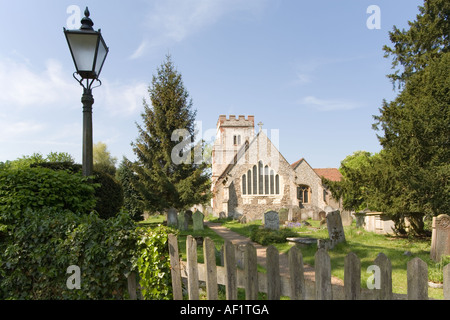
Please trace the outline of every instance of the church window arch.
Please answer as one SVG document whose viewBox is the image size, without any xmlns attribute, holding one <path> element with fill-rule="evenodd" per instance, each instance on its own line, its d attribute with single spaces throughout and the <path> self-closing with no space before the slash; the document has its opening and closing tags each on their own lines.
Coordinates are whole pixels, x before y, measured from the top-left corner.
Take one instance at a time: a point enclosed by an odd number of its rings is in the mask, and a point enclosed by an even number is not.
<svg viewBox="0 0 450 320">
<path fill-rule="evenodd" d="M 241 181 L 242 185 L 242 195 L 280 195 L 280 176 L 271 168 L 263 163 L 263 161 L 258 161 L 257 165 L 255 165 L 242 175 Z"/>
<path fill-rule="evenodd" d="M 309 186 L 305 185 L 301 185 L 297 187 L 297 197 L 300 203 L 302 204 L 306 204 L 310 203 L 310 196 L 311 190 Z"/>
</svg>

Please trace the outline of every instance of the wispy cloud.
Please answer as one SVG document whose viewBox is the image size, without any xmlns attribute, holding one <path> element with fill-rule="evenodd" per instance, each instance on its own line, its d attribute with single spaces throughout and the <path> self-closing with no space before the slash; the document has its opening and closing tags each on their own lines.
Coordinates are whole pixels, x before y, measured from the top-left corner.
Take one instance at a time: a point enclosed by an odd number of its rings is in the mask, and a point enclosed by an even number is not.
<svg viewBox="0 0 450 320">
<path fill-rule="evenodd" d="M 316 110 L 325 112 L 326 111 L 339 111 L 358 109 L 361 105 L 356 102 L 352 101 L 337 99 L 332 100 L 320 99 L 313 96 L 307 96 L 299 101 L 299 104 L 312 108 Z"/>
<path fill-rule="evenodd" d="M 56 60 L 47 60 L 43 67 L 34 65 L 27 60 L 16 56 L 6 58 L 0 56 L 0 86 L 2 90 L 0 97 L 0 162 L 15 157 L 12 149 L 27 148 L 32 150 L 23 153 L 47 150 L 52 147 L 59 148 L 71 148 L 74 155 L 78 150 L 76 146 L 80 143 L 82 115 L 81 100 L 82 89 L 70 75 L 73 70 L 65 70 L 60 62 Z M 112 136 L 119 132 L 121 124 L 139 115 L 143 99 L 147 93 L 147 84 L 135 81 L 126 83 L 102 79 L 103 86 L 94 92 L 94 120 L 96 128 L 104 127 L 104 136 Z M 96 130 L 97 136 L 100 131 Z"/>
<path fill-rule="evenodd" d="M 130 56 L 131 59 L 135 59 L 144 55 L 150 48 L 180 42 L 192 35 L 205 29 L 213 25 L 225 17 L 229 15 L 241 12 L 245 13 L 251 16 L 257 16 L 263 11 L 267 4 L 268 0 L 166 0 L 164 1 L 158 1 L 151 7 L 144 27 L 146 36 Z"/>
</svg>

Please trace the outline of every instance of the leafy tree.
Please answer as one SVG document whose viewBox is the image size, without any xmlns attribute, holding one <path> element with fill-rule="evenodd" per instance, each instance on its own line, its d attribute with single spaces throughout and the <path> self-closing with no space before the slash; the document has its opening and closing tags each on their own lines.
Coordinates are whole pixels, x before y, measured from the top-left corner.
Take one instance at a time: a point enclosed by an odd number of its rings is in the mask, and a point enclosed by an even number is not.
<svg viewBox="0 0 450 320">
<path fill-rule="evenodd" d="M 396 69 L 394 73 L 388 76 L 395 85 L 397 81 L 400 88 L 404 86 L 406 80 L 415 73 L 422 70 L 434 60 L 439 58 L 450 49 L 450 2 L 447 0 L 425 0 L 423 6 L 419 6 L 420 15 L 418 14 L 415 21 L 409 22 L 409 30 L 401 30 L 394 25 L 393 31 L 389 33 L 391 42 L 395 45 L 392 47 L 384 46 L 385 57 L 392 57 L 392 69 Z"/>
<path fill-rule="evenodd" d="M 342 162 L 339 170 L 344 178 L 340 181 L 331 181 L 325 178 L 322 179 L 324 183 L 329 189 L 335 199 L 343 199 L 343 207 L 345 210 L 356 211 L 361 211 L 369 207 L 369 194 L 370 184 L 368 172 L 371 168 L 373 155 L 369 152 L 363 151 L 357 151 L 345 158 Z"/>
<path fill-rule="evenodd" d="M 101 142 L 97 142 L 93 147 L 93 158 L 94 166 L 97 171 L 101 171 L 109 174 L 114 177 L 116 170 L 116 166 L 117 158 L 112 156 L 105 143 Z"/>
<path fill-rule="evenodd" d="M 206 164 L 194 160 L 195 151 L 192 146 L 195 134 L 194 129 L 194 123 L 196 111 L 192 110 L 192 102 L 183 84 L 181 74 L 177 72 L 170 56 L 167 56 L 166 61 L 157 69 L 157 75 L 153 76 L 152 83 L 149 87 L 151 106 L 144 99 L 144 111 L 142 115 L 143 125 L 137 125 L 140 135 L 132 145 L 133 150 L 137 157 L 137 162 L 132 166 L 138 178 L 135 186 L 143 200 L 144 208 L 152 212 L 164 210 L 173 207 L 181 210 L 198 203 L 205 203 L 210 197 L 210 178 L 205 172 Z M 181 156 L 185 161 L 177 162 Z M 184 133 L 180 142 L 180 132 Z"/>
</svg>

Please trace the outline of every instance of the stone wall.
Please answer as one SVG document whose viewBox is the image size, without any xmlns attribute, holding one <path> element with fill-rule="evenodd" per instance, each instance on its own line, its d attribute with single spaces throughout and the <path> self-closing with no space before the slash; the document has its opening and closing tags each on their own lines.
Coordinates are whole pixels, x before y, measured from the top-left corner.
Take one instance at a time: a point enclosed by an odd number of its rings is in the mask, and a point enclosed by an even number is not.
<svg viewBox="0 0 450 320">
<path fill-rule="evenodd" d="M 327 205 L 323 198 L 323 193 L 324 189 L 322 185 L 321 177 L 319 177 L 306 161 L 302 160 L 295 169 L 295 183 L 298 185 L 305 185 L 310 187 L 310 199 L 309 203 L 303 204 L 301 207 L 301 212 L 303 217 L 307 216 L 308 217 L 313 219 L 317 219 L 318 213 L 324 209 Z"/>
</svg>

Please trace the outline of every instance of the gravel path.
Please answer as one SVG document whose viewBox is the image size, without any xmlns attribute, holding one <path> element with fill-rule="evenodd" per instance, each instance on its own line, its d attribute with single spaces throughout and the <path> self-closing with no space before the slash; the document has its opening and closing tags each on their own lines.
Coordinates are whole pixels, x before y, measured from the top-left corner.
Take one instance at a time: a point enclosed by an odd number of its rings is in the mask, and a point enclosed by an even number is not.
<svg viewBox="0 0 450 320">
<path fill-rule="evenodd" d="M 268 248 L 252 241 L 248 238 L 230 230 L 220 224 L 205 221 L 205 225 L 215 232 L 221 237 L 227 240 L 236 245 L 244 245 L 250 243 L 256 248 L 257 254 L 257 263 L 262 266 L 266 267 L 266 249 Z M 283 276 L 289 276 L 288 263 L 288 258 L 287 254 L 281 253 L 280 256 L 280 274 Z M 305 264 L 304 267 L 304 274 L 305 280 L 309 280 L 314 281 L 314 269 L 312 266 Z M 343 281 L 335 277 L 332 277 L 332 284 L 343 285 Z"/>
</svg>

